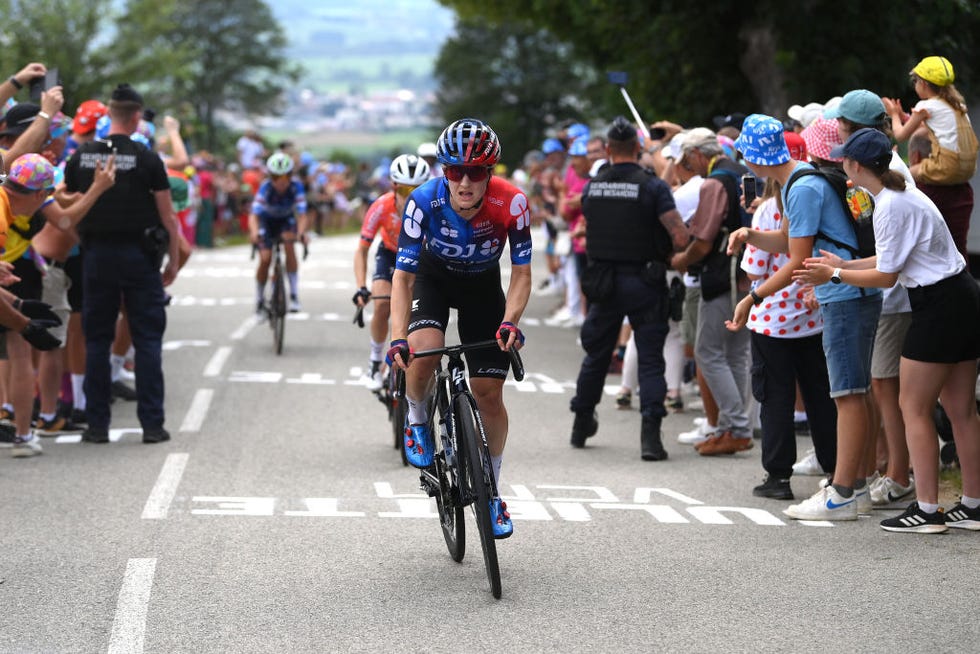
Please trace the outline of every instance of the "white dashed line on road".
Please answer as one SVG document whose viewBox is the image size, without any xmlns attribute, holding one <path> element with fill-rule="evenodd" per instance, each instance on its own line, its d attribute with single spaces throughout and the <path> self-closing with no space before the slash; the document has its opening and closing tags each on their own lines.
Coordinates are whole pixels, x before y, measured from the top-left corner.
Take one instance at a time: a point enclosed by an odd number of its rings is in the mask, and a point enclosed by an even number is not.
<svg viewBox="0 0 980 654">
<path fill-rule="evenodd" d="M 203 372 L 203 376 L 208 377 L 215 377 L 219 376 L 224 365 L 232 352 L 232 347 L 228 346 L 222 346 L 217 349 L 208 362 Z"/>
<path fill-rule="evenodd" d="M 214 389 L 198 389 L 193 398 L 191 404 L 185 416 L 180 428 L 180 432 L 196 432 L 200 430 L 207 413 L 214 394 Z"/>
<path fill-rule="evenodd" d="M 136 558 L 128 561 L 122 586 L 119 595 L 108 648 L 108 654 L 135 654 L 143 652 L 148 607 L 155 571 L 157 558 Z"/>
<path fill-rule="evenodd" d="M 167 457 L 155 484 L 146 502 L 142 515 L 142 519 L 165 519 L 177 490 L 189 457 L 188 453 L 173 453 Z"/>
</svg>

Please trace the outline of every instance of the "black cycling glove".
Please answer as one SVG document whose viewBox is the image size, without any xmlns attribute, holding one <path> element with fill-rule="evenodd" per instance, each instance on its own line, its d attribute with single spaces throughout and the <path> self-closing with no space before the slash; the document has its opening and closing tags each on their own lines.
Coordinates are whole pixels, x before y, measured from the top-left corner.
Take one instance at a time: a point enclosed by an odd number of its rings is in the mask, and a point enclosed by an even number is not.
<svg viewBox="0 0 980 654">
<path fill-rule="evenodd" d="M 22 337 L 31 345 L 38 350 L 45 351 L 55 349 L 61 345 L 61 341 L 57 338 L 48 332 L 45 326 L 46 321 L 40 320 L 32 320 L 21 333 Z"/>
<path fill-rule="evenodd" d="M 11 305 L 24 315 L 32 319 L 49 321 L 53 323 L 44 327 L 60 326 L 62 323 L 61 319 L 53 312 L 49 304 L 37 300 L 27 299 L 17 299 Z"/>
</svg>

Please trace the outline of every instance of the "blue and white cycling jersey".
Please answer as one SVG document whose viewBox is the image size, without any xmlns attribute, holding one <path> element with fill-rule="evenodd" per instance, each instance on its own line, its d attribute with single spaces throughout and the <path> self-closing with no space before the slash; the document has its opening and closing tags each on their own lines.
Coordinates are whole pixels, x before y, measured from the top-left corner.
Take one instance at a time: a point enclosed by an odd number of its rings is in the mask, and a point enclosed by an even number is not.
<svg viewBox="0 0 980 654">
<path fill-rule="evenodd" d="M 305 192 L 301 183 L 294 180 L 290 182 L 290 186 L 281 194 L 277 193 L 271 181 L 266 180 L 260 186 L 253 200 L 251 212 L 262 220 L 268 220 L 281 221 L 306 212 L 307 206 Z"/>
<path fill-rule="evenodd" d="M 481 209 L 470 221 L 462 218 L 451 208 L 448 184 L 444 177 L 431 179 L 413 192 L 406 202 L 396 262 L 396 269 L 413 273 L 417 271 L 423 247 L 450 271 L 465 273 L 481 272 L 494 267 L 502 256 L 504 241 L 509 239 L 511 262 L 514 266 L 530 264 L 532 246 L 528 200 L 521 190 L 500 178 L 491 176 Z"/>
</svg>

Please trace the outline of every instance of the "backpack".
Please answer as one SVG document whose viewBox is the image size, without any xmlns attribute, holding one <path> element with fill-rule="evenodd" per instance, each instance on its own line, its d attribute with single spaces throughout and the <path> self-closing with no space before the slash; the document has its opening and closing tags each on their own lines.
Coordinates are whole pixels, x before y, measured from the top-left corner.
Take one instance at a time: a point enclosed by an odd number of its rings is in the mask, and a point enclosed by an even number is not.
<svg viewBox="0 0 980 654">
<path fill-rule="evenodd" d="M 828 236 L 822 232 L 818 232 L 816 236 L 848 251 L 856 259 L 869 257 L 876 255 L 873 221 L 874 200 L 868 192 L 860 188 L 849 187 L 849 181 L 844 171 L 836 167 L 822 166 L 795 171 L 786 184 L 786 197 L 788 198 L 791 187 L 797 179 L 810 175 L 817 175 L 826 181 L 831 187 L 841 203 L 846 215 L 852 218 L 851 224 L 858 244 L 857 248 Z"/>
</svg>

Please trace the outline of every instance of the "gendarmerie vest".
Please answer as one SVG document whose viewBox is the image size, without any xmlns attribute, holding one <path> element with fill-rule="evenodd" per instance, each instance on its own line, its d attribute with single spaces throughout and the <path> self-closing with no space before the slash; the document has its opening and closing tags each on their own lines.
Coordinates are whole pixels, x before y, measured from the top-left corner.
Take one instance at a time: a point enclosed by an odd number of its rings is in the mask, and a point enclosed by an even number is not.
<svg viewBox="0 0 980 654">
<path fill-rule="evenodd" d="M 96 141 L 84 144 L 73 154 L 66 167 L 66 185 L 69 191 L 86 191 L 92 183 L 97 162 L 101 161 L 103 165 L 115 149 L 116 155 L 116 182 L 96 202 L 78 226 L 78 232 L 83 241 L 95 239 L 116 242 L 140 242 L 146 229 L 162 224 L 154 196 L 155 191 L 169 189 L 169 183 L 163 162 L 155 152 L 123 135 L 113 135 L 104 141 Z"/>
<path fill-rule="evenodd" d="M 651 173 L 633 163 L 621 163 L 604 166 L 585 186 L 582 197 L 582 209 L 587 221 L 586 249 L 588 257 L 595 261 L 629 263 L 664 262 L 672 250 L 671 236 L 658 219 L 660 215 L 673 208 L 658 201 L 657 184 L 664 184 Z"/>
</svg>

